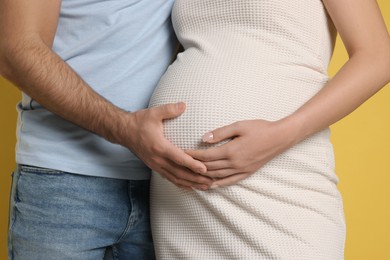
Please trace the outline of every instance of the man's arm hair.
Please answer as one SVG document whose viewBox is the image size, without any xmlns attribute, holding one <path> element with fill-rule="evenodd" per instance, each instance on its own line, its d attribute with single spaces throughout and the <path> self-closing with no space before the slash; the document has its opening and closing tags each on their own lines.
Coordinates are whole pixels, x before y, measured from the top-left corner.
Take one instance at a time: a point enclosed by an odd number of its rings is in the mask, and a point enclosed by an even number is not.
<svg viewBox="0 0 390 260">
<path fill-rule="evenodd" d="M 61 0 L 37 0 L 33 1 L 17 0 L 0 0 L 0 74 L 12 82 L 24 92 L 50 111 L 69 121 L 116 143 L 120 142 L 117 138 L 126 127 L 127 113 L 115 106 L 91 89 L 86 82 L 51 49 L 58 22 Z"/>
</svg>

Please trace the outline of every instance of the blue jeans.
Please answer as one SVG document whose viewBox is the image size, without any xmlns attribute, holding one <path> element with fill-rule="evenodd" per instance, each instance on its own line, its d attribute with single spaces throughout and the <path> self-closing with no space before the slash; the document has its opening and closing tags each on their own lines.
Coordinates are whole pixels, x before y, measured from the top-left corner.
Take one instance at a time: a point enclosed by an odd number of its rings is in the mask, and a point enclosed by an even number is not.
<svg viewBox="0 0 390 260">
<path fill-rule="evenodd" d="M 103 259 L 107 249 L 111 254 L 111 259 L 155 259 L 150 227 L 149 212 L 149 180 L 123 180 L 86 176 L 62 172 L 55 170 L 20 165 L 14 172 L 11 193 L 8 243 L 9 259 L 47 260 L 78 259 Z"/>
</svg>

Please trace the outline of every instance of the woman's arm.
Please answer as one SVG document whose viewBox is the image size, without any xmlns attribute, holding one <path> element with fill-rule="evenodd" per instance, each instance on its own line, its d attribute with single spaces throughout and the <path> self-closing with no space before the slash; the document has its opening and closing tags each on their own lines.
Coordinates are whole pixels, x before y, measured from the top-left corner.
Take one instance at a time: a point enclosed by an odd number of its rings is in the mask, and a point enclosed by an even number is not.
<svg viewBox="0 0 390 260">
<path fill-rule="evenodd" d="M 214 183 L 214 186 L 221 186 L 232 185 L 249 176 L 273 158 L 304 139 L 336 122 L 353 111 L 390 81 L 390 39 L 378 6 L 375 0 L 322 0 L 345 45 L 350 58 L 333 79 L 329 81 L 321 91 L 290 116 L 278 121 L 272 122 L 261 120 L 241 121 L 215 130 L 206 134 L 203 138 L 205 142 L 216 143 L 229 138 L 235 137 L 232 141 L 222 146 L 204 151 L 187 151 L 191 156 L 205 162 L 208 169 L 206 175 L 215 178 L 222 178 Z"/>
</svg>

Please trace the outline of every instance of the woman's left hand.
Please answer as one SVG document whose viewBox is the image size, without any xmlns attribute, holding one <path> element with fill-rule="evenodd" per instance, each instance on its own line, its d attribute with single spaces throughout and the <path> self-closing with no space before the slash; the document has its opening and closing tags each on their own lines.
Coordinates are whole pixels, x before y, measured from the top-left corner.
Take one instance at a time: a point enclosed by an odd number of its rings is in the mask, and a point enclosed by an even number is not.
<svg viewBox="0 0 390 260">
<path fill-rule="evenodd" d="M 214 144 L 231 138 L 231 140 L 220 146 L 203 150 L 194 150 L 186 151 L 186 153 L 203 162 L 206 166 L 208 171 L 203 174 L 216 180 L 211 187 L 213 188 L 232 185 L 248 177 L 272 159 L 292 146 L 297 142 L 296 137 L 296 128 L 287 118 L 275 122 L 260 120 L 253 120 L 239 121 L 229 125 L 219 128 L 207 133 L 203 137 L 203 142 Z"/>
</svg>

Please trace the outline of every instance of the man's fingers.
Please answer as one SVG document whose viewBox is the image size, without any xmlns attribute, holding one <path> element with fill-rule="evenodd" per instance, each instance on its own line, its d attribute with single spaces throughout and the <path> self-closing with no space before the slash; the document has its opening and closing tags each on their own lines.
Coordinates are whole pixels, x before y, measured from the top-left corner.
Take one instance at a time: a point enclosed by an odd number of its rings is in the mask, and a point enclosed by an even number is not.
<svg viewBox="0 0 390 260">
<path fill-rule="evenodd" d="M 189 171 L 186 169 L 182 169 L 167 165 L 169 166 L 165 168 L 161 168 L 159 171 L 160 174 L 174 184 L 179 187 L 186 187 L 186 189 L 190 189 L 194 188 L 200 190 L 207 190 L 211 184 L 211 179 L 200 175 L 194 174 Z"/>
<path fill-rule="evenodd" d="M 229 125 L 221 127 L 209 132 L 204 134 L 202 137 L 202 141 L 206 143 L 216 143 L 220 142 L 224 140 L 233 138 L 238 135 L 238 123 L 234 123 Z"/>
<path fill-rule="evenodd" d="M 207 171 L 207 169 L 205 165 L 201 162 L 195 159 L 180 149 L 175 146 L 171 144 L 169 144 L 168 146 L 167 144 L 166 152 L 169 156 L 167 158 L 178 165 L 182 166 L 189 169 L 195 173 L 203 173 Z"/>
<path fill-rule="evenodd" d="M 211 185 L 212 181 L 209 177 L 196 173 L 193 172 L 187 168 L 178 166 L 178 165 L 172 162 L 171 162 L 164 168 L 176 178 L 180 184 L 182 179 L 185 183 L 189 182 L 189 185 L 194 186 L 199 189 L 203 189 L 204 187 L 208 188 Z"/>
<path fill-rule="evenodd" d="M 207 169 L 207 171 L 211 171 L 218 170 L 222 169 L 233 168 L 232 165 L 231 161 L 227 160 L 216 160 L 218 161 L 203 162 Z"/>
<path fill-rule="evenodd" d="M 170 172 L 163 168 L 161 168 L 157 173 L 161 175 L 164 179 L 166 179 L 178 187 L 187 190 L 192 190 L 192 186 L 194 186 L 190 184 L 192 183 L 187 183 L 187 185 L 183 184 L 183 182 L 180 184 L 173 174 L 169 173 Z"/>
<path fill-rule="evenodd" d="M 238 173 L 237 169 L 233 169 L 227 168 L 229 169 L 223 169 L 211 171 L 208 171 L 202 175 L 212 178 L 226 178 L 232 175 L 234 175 Z"/>
</svg>

